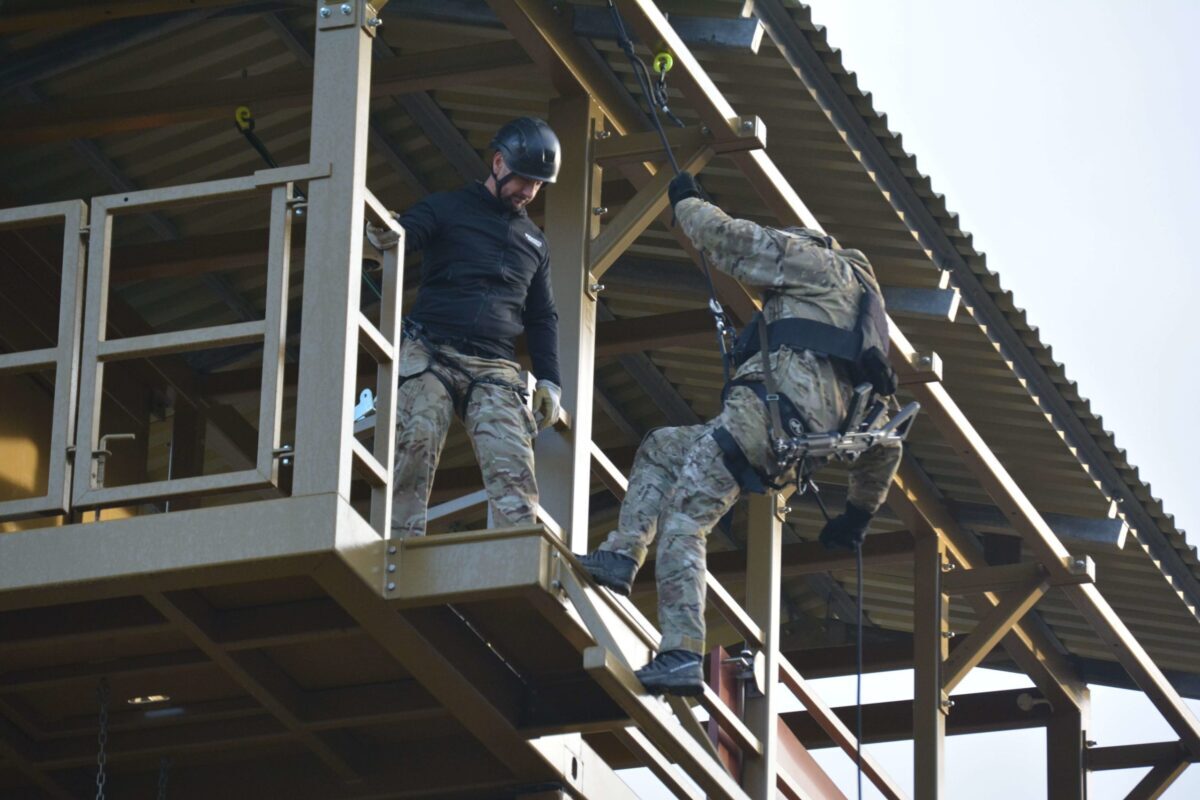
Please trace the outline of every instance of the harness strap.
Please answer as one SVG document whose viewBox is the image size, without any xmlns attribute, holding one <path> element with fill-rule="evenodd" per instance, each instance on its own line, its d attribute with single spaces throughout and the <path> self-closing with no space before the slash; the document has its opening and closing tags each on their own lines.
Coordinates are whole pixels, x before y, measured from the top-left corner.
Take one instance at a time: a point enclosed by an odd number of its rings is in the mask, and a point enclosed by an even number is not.
<svg viewBox="0 0 1200 800">
<path fill-rule="evenodd" d="M 522 385 L 487 376 L 476 376 L 455 359 L 436 346 L 418 323 L 408 322 L 404 328 L 404 335 L 421 343 L 429 354 L 431 361 L 460 374 L 468 380 L 466 390 L 460 395 L 455 389 L 451 381 L 430 366 L 420 372 L 399 378 L 398 386 L 404 383 L 427 373 L 431 374 L 441 382 L 450 398 L 455 412 L 459 419 L 465 421 L 467 411 L 472 394 L 479 384 L 497 385 L 513 391 L 523 403 L 527 400 L 528 392 Z"/>
<path fill-rule="evenodd" d="M 725 427 L 716 427 L 711 434 L 721 451 L 723 464 L 737 482 L 741 490 L 764 495 L 772 484 L 769 478 L 758 471 L 751 463 L 730 432 Z"/>
<path fill-rule="evenodd" d="M 786 434 L 781 416 L 779 388 L 774 378 L 773 368 L 771 364 L 771 352 L 769 348 L 769 336 L 764 316 L 760 315 L 758 321 L 759 340 L 762 353 L 761 361 L 763 366 L 764 382 L 766 390 L 765 400 L 769 413 L 771 428 L 771 443 L 773 451 L 778 452 L 786 438 Z"/>
<path fill-rule="evenodd" d="M 736 359 L 738 366 L 759 352 L 773 352 L 784 346 L 809 350 L 817 354 L 839 359 L 853 363 L 857 360 L 862 342 L 857 331 L 847 330 L 811 319 L 788 317 L 768 324 L 759 316 L 760 325 L 765 329 L 765 334 L 761 332 L 757 340 L 746 337 L 739 344 Z"/>
</svg>

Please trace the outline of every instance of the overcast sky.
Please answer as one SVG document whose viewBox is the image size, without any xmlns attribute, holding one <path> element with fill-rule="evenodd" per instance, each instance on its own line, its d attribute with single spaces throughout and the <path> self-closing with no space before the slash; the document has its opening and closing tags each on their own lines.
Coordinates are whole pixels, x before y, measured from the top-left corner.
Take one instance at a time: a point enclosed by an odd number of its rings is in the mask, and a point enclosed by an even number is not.
<svg viewBox="0 0 1200 800">
<path fill-rule="evenodd" d="M 1196 491 L 1194 402 L 1200 388 L 1195 303 L 1200 294 L 1190 237 L 1200 229 L 1200 155 L 1195 82 L 1200 73 L 1200 1 L 1150 0 L 1137 4 L 1103 0 L 812 0 L 813 15 L 887 120 L 960 220 L 988 261 L 1074 381 L 1182 528 L 1200 525 L 1200 492 Z M 1045 797 L 1043 733 L 1018 732 L 948 739 L 948 797 L 980 800 Z M 1093 687 L 1092 737 L 1103 746 L 1174 738 L 1155 710 L 1137 693 Z M 1090 800 L 1123 798 L 1145 771 L 1094 774 Z M 912 697 L 909 673 L 868 677 L 866 702 Z M 869 747 L 901 784 L 912 787 L 910 743 Z M 980 691 L 1028 685 L 1018 677 L 977 670 L 958 691 Z M 1173 800 L 1200 797 L 1200 767 L 1191 767 L 1163 797 Z M 842 756 L 823 750 L 819 756 L 852 798 L 852 770 Z M 822 681 L 827 700 L 836 705 L 854 702 L 852 681 Z"/>
</svg>

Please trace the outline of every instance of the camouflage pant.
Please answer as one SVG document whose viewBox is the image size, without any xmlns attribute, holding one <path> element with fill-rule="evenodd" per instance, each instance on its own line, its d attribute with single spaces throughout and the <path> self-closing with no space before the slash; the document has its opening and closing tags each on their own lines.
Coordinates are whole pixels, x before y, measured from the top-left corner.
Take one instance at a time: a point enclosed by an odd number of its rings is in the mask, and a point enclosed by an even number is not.
<svg viewBox="0 0 1200 800">
<path fill-rule="evenodd" d="M 659 624 L 662 631 L 661 650 L 681 649 L 703 654 L 705 650 L 706 538 L 709 531 L 740 497 L 740 488 L 723 463 L 721 451 L 711 433 L 718 426 L 730 431 L 756 468 L 766 469 L 768 456 L 767 419 L 764 406 L 750 389 L 734 388 L 717 418 L 703 425 L 657 429 L 646 436 L 636 456 L 617 528 L 599 548 L 631 557 L 641 566 L 655 537 L 659 539 L 656 567 Z"/>
<path fill-rule="evenodd" d="M 392 537 L 401 538 L 425 535 L 428 503 L 434 476 L 454 410 L 451 398 L 439 376 L 451 385 L 460 398 L 467 392 L 470 377 L 492 379 L 516 386 L 521 383 L 518 364 L 505 360 L 470 357 L 440 348 L 466 371 L 451 369 L 431 359 L 428 349 L 418 341 L 405 339 L 400 352 L 399 371 L 403 383 L 398 392 L 396 446 L 393 487 Z M 537 498 L 532 445 L 537 428 L 531 413 L 515 390 L 492 383 L 476 383 L 469 397 L 463 421 L 474 448 L 488 496 L 494 526 L 533 524 Z"/>
</svg>

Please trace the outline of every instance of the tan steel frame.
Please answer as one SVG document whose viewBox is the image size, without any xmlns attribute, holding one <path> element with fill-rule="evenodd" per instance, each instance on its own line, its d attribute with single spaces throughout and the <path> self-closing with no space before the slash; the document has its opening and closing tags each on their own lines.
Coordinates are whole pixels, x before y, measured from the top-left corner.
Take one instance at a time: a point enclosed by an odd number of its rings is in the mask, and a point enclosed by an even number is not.
<svg viewBox="0 0 1200 800">
<path fill-rule="evenodd" d="M 98 199 L 93 207 L 99 230 L 92 235 L 79 440 L 95 451 L 98 388 L 104 360 L 263 339 L 272 355 L 281 352 L 283 297 L 268 305 L 268 321 L 112 343 L 103 340 L 111 213 L 119 209 L 156 207 L 273 187 L 272 279 L 286 275 L 286 215 L 290 181 L 308 179 L 310 195 L 294 497 L 245 507 L 179 512 L 166 525 L 153 517 L 99 524 L 85 537 L 60 533 L 93 559 L 51 565 L 43 541 L 17 534 L 5 543 L 38 569 L 0 572 L 7 603 L 65 593 L 90 581 L 166 573 L 202 576 L 222 562 L 248 576 L 264 558 L 299 558 L 335 550 L 341 559 L 314 562 L 320 583 L 497 755 L 525 775 L 561 778 L 574 796 L 607 796 L 620 791 L 607 777 L 588 788 L 567 776 L 563 754 L 579 759 L 587 749 L 575 734 L 527 741 L 496 714 L 487 698 L 397 608 L 411 602 L 416 586 L 389 579 L 426 548 L 431 554 L 453 542 L 387 543 L 391 445 L 378 436 L 372 453 L 354 440 L 351 413 L 356 348 L 361 345 L 378 360 L 382 413 L 376 427 L 387 432 L 393 425 L 398 309 L 385 307 L 379 331 L 358 313 L 363 215 L 384 216 L 365 188 L 366 116 L 370 77 L 369 45 L 379 5 L 320 1 L 318 9 L 310 166 L 233 181 Z M 567 485 L 554 489 L 571 545 L 552 536 L 556 588 L 597 645 L 584 651 L 584 666 L 641 727 L 622 730 L 621 739 L 682 796 L 691 796 L 665 769 L 671 759 L 681 763 L 710 795 L 726 797 L 794 795 L 796 783 L 776 770 L 777 675 L 848 753 L 857 749 L 853 737 L 778 654 L 780 530 L 772 497 L 752 503 L 748 613 L 709 575 L 709 596 L 728 621 L 762 655 L 766 692 L 739 721 L 710 690 L 700 701 L 745 756 L 744 787 L 735 785 L 686 703 L 671 702 L 671 712 L 641 694 L 630 668 L 653 649 L 657 635 L 632 607 L 582 581 L 571 551 L 581 549 L 589 462 L 596 452 L 590 438 L 590 371 L 594 350 L 595 308 L 586 264 L 601 270 L 662 210 L 663 177 L 644 161 L 616 164 L 639 187 L 651 186 L 610 237 L 594 245 L 598 168 L 592 141 L 604 117 L 616 134 L 641 135 L 643 123 L 628 96 L 545 0 L 494 0 L 493 6 L 522 46 L 551 75 L 563 96 L 551 113 L 565 132 L 565 166 L 547 233 L 556 246 L 556 264 L 580 264 L 577 273 L 557 267 L 555 279 L 564 320 L 565 399 L 579 425 L 544 460 L 561 466 Z M 940 797 L 947 682 L 951 686 L 999 640 L 1057 706 L 1061 729 L 1049 747 L 1079 765 L 1053 779 L 1057 793 L 1080 792 L 1088 694 L 1064 660 L 1022 616 L 1051 584 L 1060 585 L 1179 734 L 1178 752 L 1160 756 L 1140 795 L 1153 796 L 1200 754 L 1200 725 L 1095 588 L 1088 567 L 1070 556 L 951 399 L 896 326 L 891 326 L 894 360 L 907 386 L 1038 557 L 1038 569 L 1012 587 L 1013 576 L 987 572 L 979 549 L 954 521 L 915 462 L 907 458 L 889 501 L 916 536 L 915 566 L 927 585 L 918 599 L 916 686 L 917 796 Z M 674 77 L 716 142 L 686 161 L 697 168 L 722 146 L 782 222 L 820 226 L 762 149 L 741 150 L 726 143 L 745 136 L 745 126 L 651 0 L 617 0 L 627 21 L 642 40 L 662 43 L 676 55 Z M 969 573 L 977 586 L 1009 589 L 972 594 L 982 622 L 964 656 L 948 663 L 944 646 L 946 588 L 939 575 L 951 565 Z M 171 532 L 173 541 L 254 515 L 279 535 L 274 541 L 242 542 L 228 532 L 198 548 L 163 551 L 149 561 L 140 558 L 145 535 Z M 488 531 L 471 574 L 487 578 L 479 589 L 463 584 L 457 558 L 433 572 L 441 601 L 492 590 L 507 556 L 491 558 L 496 534 Z M 278 425 L 279 361 L 273 357 L 264 368 L 264 406 L 256 469 L 240 477 L 269 484 Z M 77 470 L 74 497 L 77 505 L 115 503 L 227 486 L 180 482 L 109 491 L 92 487 L 89 472 Z M 363 522 L 349 506 L 350 481 L 357 471 L 374 487 L 371 522 Z M 735 282 L 719 277 L 717 287 L 736 314 L 745 317 L 756 304 Z M 172 596 L 150 595 L 204 647 L 203 634 Z M 315 740 L 313 750 L 343 776 L 355 773 L 353 760 Z M 866 772 L 888 798 L 903 795 L 868 757 Z M 77 338 L 60 336 L 55 361 L 61 370 Z M 0 362 L 14 368 L 42 359 L 23 354 Z M 393 251 L 388 275 L 397 287 L 401 262 Z M 262 688 L 234 665 L 232 671 L 253 692 Z"/>
<path fill-rule="evenodd" d="M 80 201 L 60 202 L 0 211 L 0 229 L 13 228 L 40 222 L 61 220 L 64 226 L 57 336 L 55 347 L 0 355 L 0 375 L 12 375 L 54 368 L 54 394 L 46 492 L 40 497 L 0 502 L 0 518 L 14 519 L 37 514 L 64 514 L 70 507 L 72 461 L 68 449 L 75 439 L 75 408 L 77 397 L 77 367 L 81 346 L 80 329 L 83 306 L 84 254 L 82 243 L 88 219 L 88 206 Z"/>
</svg>

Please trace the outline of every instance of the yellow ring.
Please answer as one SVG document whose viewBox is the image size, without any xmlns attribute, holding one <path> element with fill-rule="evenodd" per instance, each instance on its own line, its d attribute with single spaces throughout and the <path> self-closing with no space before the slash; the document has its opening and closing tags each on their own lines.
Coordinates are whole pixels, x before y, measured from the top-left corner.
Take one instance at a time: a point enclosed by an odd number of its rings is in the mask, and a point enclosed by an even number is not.
<svg viewBox="0 0 1200 800">
<path fill-rule="evenodd" d="M 253 120 L 252 113 L 248 106 L 239 106 L 235 111 L 235 121 L 239 129 L 245 130 L 249 128 Z"/>
<path fill-rule="evenodd" d="M 655 72 L 661 74 L 668 72 L 673 68 L 673 58 L 670 53 L 665 51 L 657 53 L 653 61 L 653 67 Z"/>
</svg>

